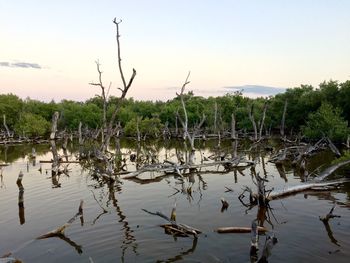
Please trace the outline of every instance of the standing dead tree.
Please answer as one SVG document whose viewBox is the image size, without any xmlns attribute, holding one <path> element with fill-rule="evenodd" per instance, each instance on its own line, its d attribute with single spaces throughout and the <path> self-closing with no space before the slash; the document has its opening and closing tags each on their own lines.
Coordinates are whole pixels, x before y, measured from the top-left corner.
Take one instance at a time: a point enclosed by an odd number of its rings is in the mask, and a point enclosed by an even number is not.
<svg viewBox="0 0 350 263">
<path fill-rule="evenodd" d="M 254 106 L 252 103 L 248 112 L 249 114 L 249 118 L 252 124 L 254 131 L 254 141 L 257 141 L 258 139 L 257 127 L 253 113 Z"/>
<path fill-rule="evenodd" d="M 282 138 L 285 136 L 285 119 L 287 108 L 288 102 L 286 99 L 284 106 L 283 113 L 281 121 L 280 134 Z"/>
<path fill-rule="evenodd" d="M 190 133 L 188 129 L 188 117 L 185 103 L 184 98 L 184 92 L 185 88 L 190 82 L 189 80 L 190 72 L 189 72 L 183 85 L 182 86 L 180 94 L 176 93 L 177 95 L 180 99 L 184 114 L 184 119 L 182 119 L 179 114 L 177 116 L 181 123 L 183 128 L 183 138 L 185 141 L 187 137 L 191 147 L 191 151 L 195 151 L 194 142 L 195 138 L 201 127 L 204 124 L 206 117 L 203 113 L 203 115 L 200 121 L 193 129 L 192 136 Z"/>
<path fill-rule="evenodd" d="M 266 114 L 267 106 L 267 102 L 266 100 L 264 104 L 262 116 L 260 124 L 259 137 L 259 142 L 262 138 L 262 133 L 264 125 Z"/>
<path fill-rule="evenodd" d="M 103 102 L 103 122 L 102 126 L 101 143 L 104 144 L 104 133 L 106 132 L 107 124 L 107 101 L 109 90 L 111 86 L 111 82 L 110 84 L 106 94 L 105 88 L 102 81 L 102 72 L 100 69 L 100 65 L 99 61 L 96 61 L 97 70 L 99 77 L 98 76 L 99 80 L 98 83 L 88 83 L 93 86 L 97 86 L 101 88 L 101 95 Z"/>
<path fill-rule="evenodd" d="M 127 83 L 124 75 L 121 61 L 120 34 L 119 30 L 119 26 L 122 21 L 122 20 L 117 21 L 114 17 L 113 23 L 115 24 L 116 28 L 117 51 L 118 66 L 121 79 L 123 84 L 122 88 L 117 88 L 121 91 L 121 95 L 118 99 L 116 107 L 107 126 L 106 135 L 103 142 L 101 147 L 102 151 L 108 150 L 107 149 L 111 138 L 115 133 L 117 129 L 114 128 L 117 115 L 121 107 L 121 103 L 125 98 L 129 89 L 131 86 L 136 76 L 136 71 L 134 68 L 132 74 L 128 82 Z"/>
<path fill-rule="evenodd" d="M 3 125 L 5 128 L 7 137 L 10 138 L 11 136 L 11 134 L 6 122 L 6 116 L 7 115 L 3 114 Z"/>
</svg>

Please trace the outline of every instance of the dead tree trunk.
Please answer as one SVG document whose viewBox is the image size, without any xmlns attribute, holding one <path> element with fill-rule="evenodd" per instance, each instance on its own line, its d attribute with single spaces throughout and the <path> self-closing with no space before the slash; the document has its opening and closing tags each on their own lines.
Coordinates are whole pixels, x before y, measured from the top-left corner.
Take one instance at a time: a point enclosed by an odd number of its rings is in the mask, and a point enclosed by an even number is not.
<svg viewBox="0 0 350 263">
<path fill-rule="evenodd" d="M 267 107 L 267 102 L 265 102 L 264 105 L 262 116 L 261 122 L 260 125 L 259 136 L 259 140 L 263 139 L 262 138 L 262 133 L 264 125 L 266 113 Z"/>
<path fill-rule="evenodd" d="M 54 112 L 52 119 L 52 124 L 51 129 L 50 140 L 54 140 L 56 139 L 57 125 L 58 120 L 59 116 L 59 112 L 55 111 L 57 112 Z"/>
<path fill-rule="evenodd" d="M 3 114 L 3 124 L 5 128 L 7 137 L 10 138 L 11 136 L 11 134 L 6 122 L 6 116 L 7 115 Z"/>
<path fill-rule="evenodd" d="M 109 88 L 106 96 L 105 88 L 102 81 L 102 71 L 100 70 L 100 66 L 99 61 L 96 61 L 97 70 L 99 75 L 99 82 L 97 83 L 89 83 L 89 84 L 94 86 L 98 86 L 101 88 L 101 92 L 103 103 L 103 119 L 101 140 L 102 146 L 104 143 L 104 134 L 106 130 L 107 126 L 107 99 L 111 83 L 110 84 Z"/>
<path fill-rule="evenodd" d="M 190 134 L 188 130 L 188 119 L 187 112 L 184 100 L 183 95 L 186 85 L 190 83 L 189 79 L 188 81 L 190 74 L 190 72 L 189 72 L 183 85 L 182 86 L 180 94 L 176 93 L 178 97 L 180 97 L 181 102 L 184 114 L 184 120 L 181 119 L 179 115 L 178 116 L 179 119 L 182 125 L 184 134 L 184 139 L 186 139 L 187 138 L 190 143 L 191 149 L 192 151 L 196 151 L 195 150 L 194 144 L 195 138 L 201 127 L 204 123 L 206 118 L 204 114 L 203 115 L 198 125 L 195 126 L 193 130 L 192 137 Z"/>
<path fill-rule="evenodd" d="M 231 139 L 235 140 L 236 138 L 237 140 L 236 135 L 236 122 L 235 113 L 232 113 L 231 116 Z"/>
<path fill-rule="evenodd" d="M 288 102 L 286 99 L 284 106 L 283 114 L 282 117 L 280 130 L 280 134 L 282 138 L 285 136 L 285 119 L 287 108 Z"/>
<path fill-rule="evenodd" d="M 254 140 L 256 141 L 258 140 L 257 127 L 254 117 L 253 109 L 253 105 L 252 103 L 249 111 L 249 118 L 252 123 L 253 128 L 254 132 Z"/>
<path fill-rule="evenodd" d="M 79 136 L 79 145 L 82 145 L 83 144 L 82 129 L 82 122 L 79 122 L 78 130 Z"/>
<path fill-rule="evenodd" d="M 128 83 L 126 82 L 123 71 L 121 61 L 120 41 L 119 26 L 119 25 L 122 21 L 117 22 L 116 17 L 113 21 L 116 27 L 117 52 L 118 60 L 118 65 L 119 71 L 123 86 L 123 88 L 118 88 L 122 93 L 118 100 L 116 107 L 112 115 L 109 123 L 107 127 L 107 131 L 104 144 L 102 144 L 102 150 L 106 150 L 108 145 L 107 142 L 109 142 L 111 137 L 114 135 L 113 132 L 113 128 L 115 121 L 116 118 L 121 106 L 122 101 L 124 100 L 126 96 L 128 91 L 132 84 L 134 79 L 136 76 L 136 71 L 134 68 Z"/>
</svg>

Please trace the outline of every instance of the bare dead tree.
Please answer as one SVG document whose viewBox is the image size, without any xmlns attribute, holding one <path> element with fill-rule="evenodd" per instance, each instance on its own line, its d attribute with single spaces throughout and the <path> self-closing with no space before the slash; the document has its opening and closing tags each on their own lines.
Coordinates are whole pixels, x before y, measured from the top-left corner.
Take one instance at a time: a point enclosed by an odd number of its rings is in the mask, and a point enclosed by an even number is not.
<svg viewBox="0 0 350 263">
<path fill-rule="evenodd" d="M 233 139 L 233 140 L 237 139 L 236 136 L 236 121 L 235 114 L 234 111 L 231 115 L 231 139 Z"/>
<path fill-rule="evenodd" d="M 253 112 L 253 107 L 254 107 L 253 103 L 252 103 L 250 108 L 248 112 L 249 112 L 249 118 L 252 123 L 252 124 L 254 131 L 254 140 L 256 141 L 258 140 L 257 127 L 254 117 Z"/>
<path fill-rule="evenodd" d="M 122 88 L 118 88 L 121 92 L 121 94 L 117 102 L 116 108 L 115 109 L 107 126 L 107 131 L 104 143 L 102 145 L 102 150 L 104 151 L 106 150 L 111 138 L 114 134 L 115 129 L 113 129 L 117 115 L 121 107 L 121 103 L 125 98 L 129 89 L 131 86 L 136 76 L 136 71 L 134 68 L 132 74 L 128 82 L 126 82 L 122 67 L 121 58 L 120 37 L 119 26 L 122 21 L 122 20 L 117 21 L 114 17 L 113 23 L 115 24 L 116 28 L 117 51 L 118 66 L 121 79 L 123 84 Z"/>
<path fill-rule="evenodd" d="M 263 139 L 262 138 L 262 133 L 264 125 L 266 113 L 267 107 L 267 102 L 264 103 L 264 104 L 262 116 L 260 125 L 259 136 L 259 140 Z"/>
<path fill-rule="evenodd" d="M 189 78 L 190 74 L 190 70 L 183 85 L 182 86 L 180 94 L 176 93 L 179 98 L 180 98 L 184 114 L 184 119 L 181 118 L 179 114 L 178 113 L 178 118 L 183 128 L 183 137 L 185 141 L 186 137 L 190 143 L 191 147 L 192 152 L 193 151 L 195 150 L 194 146 L 194 142 L 195 138 L 201 127 L 204 123 L 206 118 L 204 114 L 203 115 L 199 123 L 200 124 L 195 125 L 194 130 L 193 128 L 192 137 L 189 132 L 188 127 L 188 117 L 185 103 L 184 98 L 184 92 L 186 85 L 190 84 Z"/>
<path fill-rule="evenodd" d="M 3 125 L 5 128 L 7 136 L 9 139 L 11 136 L 11 134 L 6 122 L 6 116 L 7 115 L 3 114 Z"/>
<path fill-rule="evenodd" d="M 103 121 L 102 128 L 103 126 L 101 137 L 102 135 L 101 140 L 102 144 L 104 144 L 104 134 L 106 130 L 107 126 L 107 102 L 109 90 L 111 86 L 111 82 L 110 84 L 106 94 L 105 88 L 102 81 L 102 72 L 100 69 L 100 65 L 99 61 L 96 61 L 97 70 L 99 77 L 98 76 L 99 80 L 98 83 L 89 83 L 90 85 L 97 86 L 101 88 L 101 95 L 103 102 Z"/>
<path fill-rule="evenodd" d="M 51 129 L 50 140 L 55 140 L 56 138 L 57 126 L 57 122 L 59 117 L 59 113 L 57 112 L 58 111 L 54 112 L 52 119 L 52 124 Z"/>
<path fill-rule="evenodd" d="M 280 130 L 280 134 L 282 138 L 285 136 L 285 119 L 287 108 L 288 102 L 289 101 L 285 100 L 284 108 L 282 117 Z"/>
</svg>

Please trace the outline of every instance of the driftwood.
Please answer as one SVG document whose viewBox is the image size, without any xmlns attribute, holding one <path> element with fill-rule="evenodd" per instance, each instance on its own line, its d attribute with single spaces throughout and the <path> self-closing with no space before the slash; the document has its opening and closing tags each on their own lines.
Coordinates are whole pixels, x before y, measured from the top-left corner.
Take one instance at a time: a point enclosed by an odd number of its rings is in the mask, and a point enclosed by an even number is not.
<svg viewBox="0 0 350 263">
<path fill-rule="evenodd" d="M 157 211 L 158 212 L 152 212 L 145 209 L 141 209 L 144 211 L 152 215 L 155 215 L 160 217 L 164 219 L 170 223 L 170 224 L 161 225 L 161 227 L 165 228 L 167 232 L 167 233 L 179 236 L 187 237 L 191 235 L 195 238 L 197 238 L 198 234 L 202 233 L 201 232 L 200 230 L 184 224 L 178 223 L 174 220 L 171 219 L 176 219 L 173 214 L 175 210 L 173 208 L 171 217 L 170 218 L 162 213 Z"/>
<path fill-rule="evenodd" d="M 346 165 L 350 163 L 350 159 L 336 164 L 330 167 L 323 171 L 320 175 L 313 179 L 317 182 L 323 181 L 324 180 L 333 173 L 339 168 Z"/>
<path fill-rule="evenodd" d="M 226 168 L 240 168 L 249 166 L 255 163 L 254 162 L 246 160 L 239 158 L 235 158 L 235 159 L 219 161 L 207 163 L 197 164 L 186 164 L 180 165 L 172 163 L 174 162 L 167 161 L 163 164 L 159 163 L 143 167 L 143 168 L 133 172 L 131 172 L 126 176 L 122 179 L 129 179 L 134 178 L 145 172 L 155 172 L 174 173 L 183 176 L 181 171 L 186 169 L 191 170 L 195 169 L 199 169 L 207 167 L 222 165 Z"/>
<path fill-rule="evenodd" d="M 79 216 L 81 217 L 81 221 L 83 224 L 83 200 L 81 200 L 80 203 L 78 210 L 78 212 L 70 219 L 63 225 L 41 236 L 37 237 L 37 239 L 44 239 L 53 237 L 64 236 L 64 232 L 66 228 L 70 226 Z"/>
<path fill-rule="evenodd" d="M 272 191 L 267 197 L 268 200 L 274 200 L 279 199 L 284 197 L 302 192 L 308 190 L 314 190 L 312 189 L 318 190 L 322 188 L 323 189 L 327 189 L 327 187 L 334 187 L 349 181 L 350 180 L 348 180 L 344 179 L 340 180 L 325 182 L 309 183 L 288 187 L 288 188 L 277 191 Z"/>
</svg>

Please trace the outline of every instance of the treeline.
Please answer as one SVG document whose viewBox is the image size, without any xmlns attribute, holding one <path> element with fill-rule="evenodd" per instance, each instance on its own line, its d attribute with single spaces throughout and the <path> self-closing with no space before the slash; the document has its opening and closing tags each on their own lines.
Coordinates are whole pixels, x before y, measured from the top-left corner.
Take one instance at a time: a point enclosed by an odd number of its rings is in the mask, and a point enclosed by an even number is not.
<svg viewBox="0 0 350 263">
<path fill-rule="evenodd" d="M 259 126 L 264 106 L 267 102 L 267 107 L 263 133 L 279 133 L 285 105 L 287 101 L 285 120 L 285 131 L 286 135 L 296 134 L 300 133 L 307 138 L 312 139 L 328 136 L 334 140 L 341 141 L 346 139 L 349 133 L 348 124 L 350 120 L 350 81 L 339 83 L 333 80 L 321 83 L 317 89 L 309 85 L 302 85 L 296 88 L 288 89 L 284 93 L 266 98 L 258 98 L 254 99 L 243 97 L 241 92 L 215 97 L 204 98 L 194 95 L 191 91 L 185 94 L 185 100 L 188 118 L 188 128 L 194 127 L 205 114 L 206 119 L 202 128 L 207 134 L 220 132 L 223 134 L 231 129 L 232 114 L 236 115 L 236 129 L 249 133 L 253 128 L 248 112 L 253 108 L 253 115 Z M 11 132 L 16 136 L 46 136 L 49 132 L 52 115 L 56 111 L 60 112 L 59 130 L 76 131 L 81 121 L 84 128 L 95 129 L 102 127 L 103 101 L 100 95 L 83 102 L 64 100 L 58 103 L 53 101 L 46 103 L 28 98 L 24 100 L 13 94 L 0 95 L 0 116 L 6 116 L 6 124 Z M 158 101 L 138 101 L 131 98 L 124 100 L 116 121 L 121 125 L 124 136 L 136 136 L 138 130 L 142 137 L 154 137 L 161 136 L 165 129 L 169 130 L 182 129 L 179 121 L 184 115 L 180 99 L 176 97 L 166 102 Z M 118 102 L 118 97 L 109 97 L 107 107 L 107 119 L 110 118 Z M 2 133 L 6 133 L 4 122 L 1 126 Z"/>
</svg>

